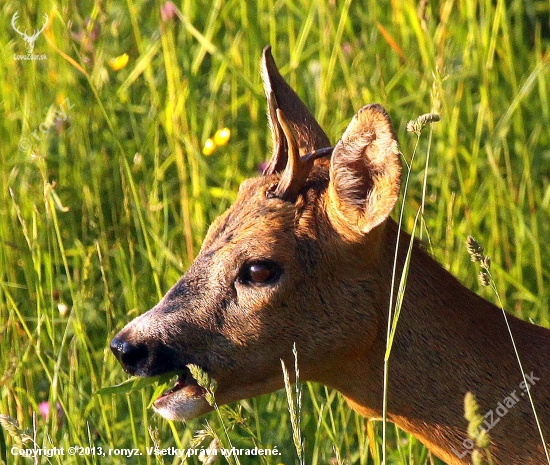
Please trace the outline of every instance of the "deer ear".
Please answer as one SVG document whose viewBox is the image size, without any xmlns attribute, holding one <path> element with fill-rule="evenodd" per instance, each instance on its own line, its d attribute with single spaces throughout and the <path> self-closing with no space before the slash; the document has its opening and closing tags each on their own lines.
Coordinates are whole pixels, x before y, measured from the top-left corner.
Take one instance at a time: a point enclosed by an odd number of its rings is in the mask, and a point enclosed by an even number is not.
<svg viewBox="0 0 550 465">
<path fill-rule="evenodd" d="M 294 135 L 300 156 L 318 149 L 328 147 L 330 143 L 328 138 L 306 106 L 283 78 L 279 72 L 271 53 L 271 46 L 264 48 L 261 64 L 262 75 L 268 106 L 268 116 L 272 134 L 273 146 L 273 154 L 264 174 L 272 174 L 283 171 L 287 165 L 289 147 L 283 129 L 280 124 L 277 115 L 277 108 L 283 112 Z"/>
<path fill-rule="evenodd" d="M 338 229 L 344 227 L 347 232 L 351 231 L 364 235 L 380 224 L 390 215 L 399 195 L 401 170 L 398 143 L 388 115 L 381 105 L 374 104 L 363 107 L 354 117 L 336 146 L 332 155 L 330 171 L 329 196 L 329 216 L 334 226 Z"/>
</svg>

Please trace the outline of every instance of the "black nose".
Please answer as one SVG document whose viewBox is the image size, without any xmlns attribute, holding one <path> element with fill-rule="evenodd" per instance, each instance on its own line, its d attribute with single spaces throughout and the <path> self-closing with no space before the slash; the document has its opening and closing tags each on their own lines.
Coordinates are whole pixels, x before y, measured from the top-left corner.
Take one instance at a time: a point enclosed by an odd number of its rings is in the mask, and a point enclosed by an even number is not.
<svg viewBox="0 0 550 465">
<path fill-rule="evenodd" d="M 141 371 L 142 371 L 149 357 L 149 348 L 143 343 L 134 344 L 117 335 L 111 342 L 110 347 L 112 351 L 123 367 L 125 371 L 132 375 L 142 375 Z"/>
</svg>

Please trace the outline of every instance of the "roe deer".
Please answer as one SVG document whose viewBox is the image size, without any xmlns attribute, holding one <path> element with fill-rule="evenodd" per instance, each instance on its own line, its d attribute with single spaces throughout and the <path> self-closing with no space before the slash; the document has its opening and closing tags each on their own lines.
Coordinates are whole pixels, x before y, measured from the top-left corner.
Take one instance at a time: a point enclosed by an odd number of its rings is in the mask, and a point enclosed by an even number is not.
<svg viewBox="0 0 550 465">
<path fill-rule="evenodd" d="M 279 74 L 269 47 L 264 50 L 262 69 L 273 141 L 273 155 L 263 176 L 243 182 L 236 203 L 211 224 L 200 252 L 187 272 L 155 307 L 128 324 L 111 342 L 112 350 L 127 372 L 144 378 L 172 371 L 181 372 L 175 385 L 154 401 L 154 409 L 167 419 L 186 420 L 212 410 L 185 365 L 198 364 L 217 381 L 216 401 L 220 405 L 274 391 L 284 386 L 280 360 L 293 364 L 292 347 L 296 343 L 301 378 L 330 386 L 343 394 L 351 407 L 366 418 L 382 416 L 383 370 L 392 268 L 399 226 L 389 217 L 398 197 L 400 186 L 400 150 L 387 113 L 380 105 L 367 105 L 357 113 L 334 148 L 305 105 Z M 466 392 L 475 394 L 492 441 L 491 452 L 495 464 L 540 465 L 547 461 L 501 310 L 463 286 L 419 246 L 414 245 L 405 295 L 390 358 L 387 418 L 415 436 L 447 464 L 466 464 L 471 460 L 463 406 Z M 550 331 L 509 316 L 509 321 L 546 437 L 550 437 L 550 371 L 548 367 Z M 410 236 L 402 232 L 397 266 L 403 268 Z"/>
</svg>

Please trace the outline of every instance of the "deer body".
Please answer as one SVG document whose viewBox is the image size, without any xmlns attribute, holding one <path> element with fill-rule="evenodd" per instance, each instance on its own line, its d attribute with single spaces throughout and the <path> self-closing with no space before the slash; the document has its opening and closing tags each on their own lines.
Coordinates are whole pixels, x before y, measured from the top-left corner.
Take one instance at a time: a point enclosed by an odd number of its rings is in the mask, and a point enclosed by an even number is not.
<svg viewBox="0 0 550 465">
<path fill-rule="evenodd" d="M 421 440 L 426 446 L 447 463 L 453 465 L 471 463 L 472 446 L 466 433 L 467 422 L 464 418 L 464 394 L 469 391 L 475 394 L 486 421 L 484 425 L 492 439 L 491 453 L 496 464 L 542 464 L 547 463 L 526 391 L 501 310 L 467 289 L 422 250 L 415 247 L 410 265 L 406 292 L 390 359 L 388 401 L 389 419 Z M 507 315 L 531 390 L 545 437 L 548 439 L 550 419 L 548 356 L 550 349 L 550 331 Z M 385 350 L 386 328 L 384 324 L 373 348 L 354 366 L 343 368 L 333 382 L 323 381 L 341 392 L 356 411 L 367 417 L 380 417 L 382 412 L 381 394 L 383 383 L 382 362 Z M 397 225 L 390 221 L 386 227 L 384 256 L 393 256 Z M 391 264 L 386 262 L 383 282 L 391 282 Z M 387 298 L 378 303 L 381 314 L 387 317 Z M 406 253 L 409 238 L 404 238 L 400 250 Z M 389 295 L 389 287 L 382 294 Z"/>
<path fill-rule="evenodd" d="M 367 417 L 382 416 L 383 368 L 393 261 L 398 227 L 389 216 L 399 194 L 400 167 L 398 145 L 388 117 L 382 107 L 373 104 L 360 110 L 334 149 L 326 149 L 329 140 L 301 101 L 280 76 L 267 48 L 262 64 L 275 151 L 264 176 L 243 182 L 235 205 L 212 224 L 196 261 L 156 307 L 129 323 L 112 341 L 111 348 L 127 372 L 143 377 L 176 370 L 181 373 L 174 388 L 155 400 L 154 408 L 169 419 L 188 419 L 210 411 L 204 391 L 191 377 L 186 366 L 191 363 L 199 365 L 217 381 L 216 401 L 220 405 L 283 388 L 280 360 L 292 365 L 292 346 L 296 343 L 301 379 L 320 382 L 340 391 L 354 410 Z M 482 414 L 494 412 L 485 424 L 493 442 L 491 450 L 495 464 L 545 464 L 542 445 L 501 311 L 464 287 L 416 244 L 413 250 L 404 300 L 389 363 L 388 418 L 420 439 L 431 451 L 451 465 L 470 463 L 463 398 L 470 390 L 477 398 Z M 508 316 L 546 437 L 550 434 L 550 373 L 546 361 L 550 348 L 550 331 Z M 398 276 L 405 260 L 409 238 L 402 232 L 399 248 Z"/>
</svg>

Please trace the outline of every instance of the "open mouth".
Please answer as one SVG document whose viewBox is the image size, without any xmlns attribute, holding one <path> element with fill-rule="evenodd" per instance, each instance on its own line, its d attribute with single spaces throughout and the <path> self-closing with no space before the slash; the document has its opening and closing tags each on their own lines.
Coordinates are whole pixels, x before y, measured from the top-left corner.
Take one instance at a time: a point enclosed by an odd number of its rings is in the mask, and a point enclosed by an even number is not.
<svg viewBox="0 0 550 465">
<path fill-rule="evenodd" d="M 199 386 L 197 382 L 192 375 L 188 368 L 185 368 L 183 372 L 178 375 L 172 387 L 166 390 L 155 400 L 154 404 L 161 403 L 178 392 L 181 398 L 195 398 L 204 397 L 206 391 L 203 387 Z"/>
<path fill-rule="evenodd" d="M 165 418 L 171 420 L 186 420 L 194 418 L 211 410 L 212 408 L 206 398 L 207 394 L 206 389 L 200 386 L 192 374 L 189 368 L 185 368 L 177 377 L 173 385 L 162 393 L 153 403 L 154 410 Z"/>
</svg>

